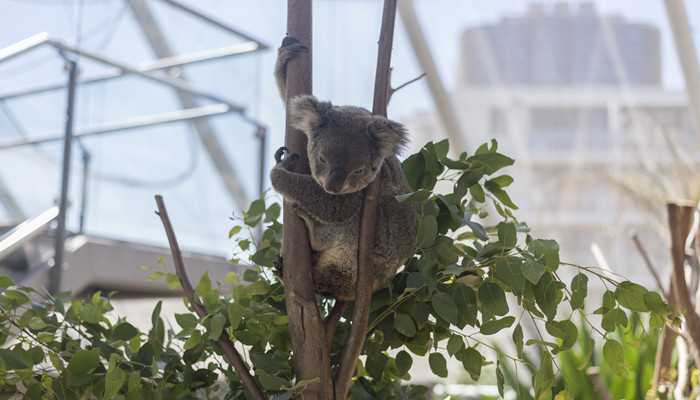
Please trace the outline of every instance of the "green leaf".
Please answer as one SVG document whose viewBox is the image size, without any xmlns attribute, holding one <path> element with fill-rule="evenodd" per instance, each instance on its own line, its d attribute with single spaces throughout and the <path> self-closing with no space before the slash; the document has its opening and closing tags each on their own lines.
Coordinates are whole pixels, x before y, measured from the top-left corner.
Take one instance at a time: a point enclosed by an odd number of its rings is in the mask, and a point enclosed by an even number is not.
<svg viewBox="0 0 700 400">
<path fill-rule="evenodd" d="M 242 227 L 239 225 L 235 225 L 237 226 L 234 226 L 229 230 L 228 237 L 231 238 L 237 234 L 242 230 Z"/>
<path fill-rule="evenodd" d="M 22 356 L 19 350 L 0 349 L 0 359 L 4 365 L 6 369 L 11 370 L 30 368 L 31 366 Z"/>
<path fill-rule="evenodd" d="M 413 360 L 411 356 L 406 351 L 402 350 L 397 355 L 395 361 L 399 376 L 402 376 L 409 372 L 412 366 Z"/>
<path fill-rule="evenodd" d="M 538 240 L 533 240 L 528 243 L 528 249 L 535 257 L 539 261 L 543 263 L 547 271 L 552 272 L 556 271 L 560 264 L 559 251 L 559 246 L 557 242 L 553 240 L 537 239 Z"/>
<path fill-rule="evenodd" d="M 457 326 L 463 328 L 468 324 L 474 327 L 477 323 L 477 317 L 478 307 L 476 294 L 473 289 L 464 284 L 459 283 L 455 283 L 452 287 L 450 292 L 454 300 L 458 310 L 458 318 L 459 320 Z"/>
<path fill-rule="evenodd" d="M 181 328 L 186 331 L 190 331 L 196 327 L 198 320 L 196 316 L 192 314 L 175 314 L 176 321 Z"/>
<path fill-rule="evenodd" d="M 464 367 L 469 374 L 473 381 L 477 381 L 479 380 L 483 364 L 485 359 L 476 349 L 470 347 L 463 350 L 459 353 L 457 358 L 461 361 Z"/>
<path fill-rule="evenodd" d="M 438 226 L 436 217 L 432 215 L 425 215 L 420 221 L 418 225 L 417 240 L 417 246 L 420 248 L 426 248 L 432 246 L 435 242 L 437 236 L 438 230 Z"/>
<path fill-rule="evenodd" d="M 365 366 L 367 371 L 373 378 L 380 380 L 386 368 L 386 366 L 389 360 L 385 354 L 381 352 L 376 352 L 370 353 L 367 357 Z"/>
<path fill-rule="evenodd" d="M 627 281 L 626 281 L 619 284 L 615 292 L 616 300 L 623 306 L 633 311 L 642 312 L 649 311 L 644 298 L 644 297 L 648 292 L 648 290 L 640 285 Z"/>
<path fill-rule="evenodd" d="M 235 302 L 229 304 L 227 308 L 228 318 L 230 324 L 233 329 L 238 329 L 243 317 L 243 307 L 239 303 Z"/>
<path fill-rule="evenodd" d="M 522 358 L 523 351 L 524 347 L 524 337 L 522 328 L 520 324 L 518 324 L 514 329 L 512 335 L 512 339 L 515 345 L 518 357 Z"/>
<path fill-rule="evenodd" d="M 508 249 L 515 247 L 517 243 L 516 228 L 515 223 L 510 223 L 502 222 L 497 225 L 497 231 L 499 240 L 504 247 Z"/>
<path fill-rule="evenodd" d="M 68 365 L 67 370 L 75 376 L 79 376 L 87 374 L 96 368 L 99 364 L 99 349 L 92 349 L 90 350 L 79 350 L 71 359 Z"/>
<path fill-rule="evenodd" d="M 604 314 L 601 321 L 601 325 L 603 329 L 609 332 L 615 331 L 616 327 L 619 326 L 625 328 L 628 324 L 628 320 L 627 316 L 624 311 L 618 308 L 615 308 L 610 310 Z"/>
<path fill-rule="evenodd" d="M 10 287 L 15 285 L 15 282 L 10 277 L 6 276 L 0 276 L 0 288 L 3 289 Z"/>
<path fill-rule="evenodd" d="M 126 381 L 127 373 L 118 366 L 119 358 L 116 354 L 112 354 L 110 357 L 108 370 L 105 376 L 105 386 L 103 399 L 110 400 L 115 398 Z"/>
<path fill-rule="evenodd" d="M 496 333 L 503 329 L 511 326 L 515 322 L 515 317 L 511 316 L 508 316 L 503 318 L 490 320 L 485 322 L 481 325 L 480 332 L 485 335 L 491 335 Z"/>
<path fill-rule="evenodd" d="M 502 189 L 497 185 L 491 182 L 485 182 L 484 187 L 495 197 L 504 205 L 510 208 L 510 209 L 517 210 L 518 206 L 515 204 L 507 193 L 507 192 Z"/>
<path fill-rule="evenodd" d="M 284 387 L 289 385 L 289 381 L 287 380 L 271 374 L 263 369 L 259 368 L 255 370 L 255 375 L 258 379 L 265 390 L 272 391 L 278 391 Z"/>
<path fill-rule="evenodd" d="M 208 335 L 211 340 L 217 340 L 221 337 L 226 321 L 226 317 L 221 314 L 215 314 L 209 321 L 209 326 Z"/>
<path fill-rule="evenodd" d="M 555 352 L 564 351 L 570 349 L 575 344 L 578 337 L 578 331 L 574 323 L 568 320 L 561 321 L 547 321 L 545 325 L 547 332 L 554 337 L 561 339 L 563 341 Z"/>
<path fill-rule="evenodd" d="M 603 348 L 603 356 L 607 363 L 609 364 L 613 371 L 627 371 L 626 364 L 624 358 L 624 350 L 622 345 L 617 341 L 612 339 L 608 339 Z"/>
<path fill-rule="evenodd" d="M 670 310 L 669 306 L 665 303 L 661 296 L 656 292 L 647 292 L 644 296 L 644 302 L 647 307 L 651 312 L 663 315 L 663 314 L 667 314 Z"/>
<path fill-rule="evenodd" d="M 244 214 L 244 223 L 249 226 L 253 227 L 257 225 L 260 221 L 265 212 L 265 204 L 263 199 L 257 199 L 251 203 L 249 208 Z"/>
<path fill-rule="evenodd" d="M 127 322 L 122 322 L 115 327 L 112 333 L 112 338 L 116 340 L 121 340 L 128 341 L 139 333 L 138 329 L 134 327 L 134 326 Z"/>
<path fill-rule="evenodd" d="M 507 175 L 502 175 L 495 178 L 486 181 L 496 185 L 501 188 L 505 188 L 513 183 L 513 179 L 511 176 Z"/>
<path fill-rule="evenodd" d="M 587 295 L 588 289 L 588 278 L 584 273 L 579 273 L 572 279 L 571 286 L 571 290 L 572 294 L 571 296 L 570 303 L 572 310 L 579 309 L 583 309 L 585 299 Z"/>
<path fill-rule="evenodd" d="M 431 300 L 431 302 L 433 309 L 438 316 L 444 320 L 450 323 L 459 324 L 458 316 L 457 307 L 452 297 L 445 293 L 441 292 L 437 292 Z"/>
<path fill-rule="evenodd" d="M 494 152 L 492 153 L 487 153 L 477 154 L 468 158 L 467 161 L 480 165 L 483 165 L 486 169 L 488 175 L 492 174 L 497 171 L 514 163 L 513 159 L 499 153 Z"/>
<path fill-rule="evenodd" d="M 479 288 L 478 295 L 481 304 L 481 308 L 484 320 L 488 320 L 491 316 L 496 315 L 501 316 L 507 314 L 508 310 L 508 304 L 507 304 L 504 291 L 497 284 L 489 282 L 483 282 Z"/>
<path fill-rule="evenodd" d="M 200 297 L 204 298 L 207 297 L 212 290 L 212 284 L 207 271 L 201 277 L 195 289 L 195 293 Z"/>
<path fill-rule="evenodd" d="M 563 298 L 562 290 L 565 285 L 557 280 L 555 278 L 551 273 L 547 273 L 542 276 L 539 282 L 535 287 L 535 297 L 537 304 L 549 321 L 550 320 L 554 319 L 556 315 L 558 306 Z"/>
<path fill-rule="evenodd" d="M 183 346 L 184 349 L 187 350 L 194 348 L 198 345 L 199 345 L 202 339 L 202 335 L 200 331 L 195 329 L 186 341 Z"/>
<path fill-rule="evenodd" d="M 540 400 L 551 399 L 552 395 L 552 388 L 554 384 L 554 376 L 552 364 L 552 360 L 548 353 L 544 353 L 539 369 L 536 372 L 534 378 L 535 399 Z"/>
<path fill-rule="evenodd" d="M 460 336 L 452 334 L 450 337 L 447 344 L 447 349 L 448 353 L 450 356 L 454 356 L 456 354 L 464 348 L 464 342 L 463 340 Z"/>
<path fill-rule="evenodd" d="M 410 337 L 414 337 L 417 331 L 416 326 L 412 318 L 408 314 L 402 313 L 397 313 L 394 319 L 394 326 L 395 330 L 405 336 Z"/>
<path fill-rule="evenodd" d="M 274 203 L 269 206 L 265 212 L 265 217 L 264 221 L 268 223 L 271 222 L 276 221 L 279 219 L 281 212 L 281 207 L 279 203 Z"/>
<path fill-rule="evenodd" d="M 526 281 L 523 275 L 522 264 L 523 264 L 522 259 L 511 257 L 500 257 L 496 259 L 494 270 L 494 276 L 511 288 L 514 293 L 518 295 L 523 293 Z"/>
<path fill-rule="evenodd" d="M 476 183 L 469 187 L 469 191 L 471 195 L 474 199 L 476 201 L 482 203 L 485 201 L 485 193 L 482 187 L 479 183 Z"/>
<path fill-rule="evenodd" d="M 530 282 L 535 285 L 537 285 L 540 279 L 546 270 L 543 264 L 534 260 L 526 259 L 522 265 L 522 273 L 525 278 Z"/>
<path fill-rule="evenodd" d="M 429 364 L 432 372 L 439 377 L 446 378 L 448 374 L 446 359 L 444 357 L 441 353 L 431 353 L 429 356 Z"/>
</svg>

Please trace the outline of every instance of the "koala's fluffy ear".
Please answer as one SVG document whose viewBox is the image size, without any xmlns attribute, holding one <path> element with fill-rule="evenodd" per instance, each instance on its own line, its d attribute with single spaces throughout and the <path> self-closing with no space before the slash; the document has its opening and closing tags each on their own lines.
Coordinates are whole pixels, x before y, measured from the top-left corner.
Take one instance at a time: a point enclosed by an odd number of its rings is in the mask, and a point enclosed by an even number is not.
<svg viewBox="0 0 700 400">
<path fill-rule="evenodd" d="M 373 116 L 368 128 L 369 133 L 373 141 L 377 144 L 380 153 L 383 157 L 387 157 L 398 154 L 408 142 L 408 134 L 406 129 L 402 124 L 380 116 Z"/>
<path fill-rule="evenodd" d="M 290 101 L 289 110 L 292 126 L 308 135 L 309 135 L 322 124 L 324 118 L 324 114 L 332 107 L 332 103 L 319 101 L 316 97 L 310 95 L 296 96 Z"/>
</svg>

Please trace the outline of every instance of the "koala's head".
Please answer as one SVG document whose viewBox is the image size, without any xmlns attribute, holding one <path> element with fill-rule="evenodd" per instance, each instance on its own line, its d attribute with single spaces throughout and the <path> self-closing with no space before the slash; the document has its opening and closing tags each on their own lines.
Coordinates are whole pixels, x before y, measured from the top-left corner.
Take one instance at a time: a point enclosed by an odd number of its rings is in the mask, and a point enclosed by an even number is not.
<svg viewBox="0 0 700 400">
<path fill-rule="evenodd" d="M 311 96 L 300 96 L 292 99 L 289 111 L 293 126 L 306 134 L 308 138 L 308 157 L 312 175 L 325 191 L 332 194 L 346 194 L 362 190 L 374 180 L 384 159 L 397 154 L 407 141 L 407 133 L 403 125 L 383 117 L 374 115 L 367 110 L 358 107 L 346 106 L 334 106 L 328 102 L 322 102 Z"/>
</svg>

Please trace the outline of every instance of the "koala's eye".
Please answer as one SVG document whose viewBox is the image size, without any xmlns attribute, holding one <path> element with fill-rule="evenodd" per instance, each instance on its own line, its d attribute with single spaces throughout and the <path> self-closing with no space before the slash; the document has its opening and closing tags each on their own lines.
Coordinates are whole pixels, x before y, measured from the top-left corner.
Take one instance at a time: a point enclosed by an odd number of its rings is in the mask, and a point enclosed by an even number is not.
<svg viewBox="0 0 700 400">
<path fill-rule="evenodd" d="M 360 175 L 364 173 L 365 169 L 366 168 L 362 167 L 357 169 L 352 172 L 353 175 Z"/>
<path fill-rule="evenodd" d="M 322 156 L 319 156 L 319 161 L 322 165 L 326 165 L 327 163 L 326 159 Z"/>
</svg>

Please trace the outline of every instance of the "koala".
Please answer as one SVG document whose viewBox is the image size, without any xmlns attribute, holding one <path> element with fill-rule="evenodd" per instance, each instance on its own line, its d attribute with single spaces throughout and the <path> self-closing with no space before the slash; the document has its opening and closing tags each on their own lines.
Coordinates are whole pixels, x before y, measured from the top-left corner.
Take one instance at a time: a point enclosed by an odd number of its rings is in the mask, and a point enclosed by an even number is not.
<svg viewBox="0 0 700 400">
<path fill-rule="evenodd" d="M 295 173 L 294 164 L 300 160 L 300 156 L 292 154 L 282 158 L 282 148 L 276 155 L 277 165 L 271 170 L 271 182 L 274 189 L 288 201 L 307 227 L 312 251 L 312 273 L 317 293 L 341 300 L 353 300 L 355 295 L 360 221 L 364 190 L 378 175 L 381 179 L 377 213 L 376 240 L 371 258 L 374 276 L 374 290 L 387 286 L 399 268 L 414 254 L 417 234 L 416 209 L 412 203 L 396 201 L 395 196 L 411 191 L 396 156 L 407 141 L 407 133 L 403 125 L 359 107 L 349 106 L 336 106 L 309 95 L 292 98 L 288 110 L 294 127 L 304 133 L 308 139 L 307 152 L 311 175 Z M 286 64 L 293 57 L 306 50 L 297 40 L 287 37 L 279 50 L 275 73 L 281 95 L 285 97 Z"/>
</svg>

